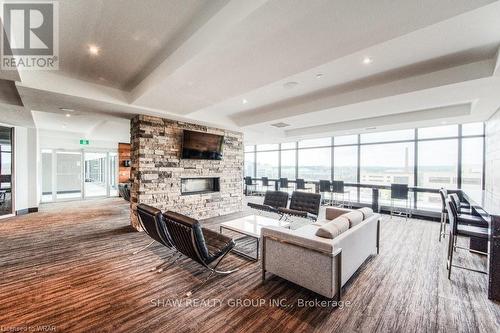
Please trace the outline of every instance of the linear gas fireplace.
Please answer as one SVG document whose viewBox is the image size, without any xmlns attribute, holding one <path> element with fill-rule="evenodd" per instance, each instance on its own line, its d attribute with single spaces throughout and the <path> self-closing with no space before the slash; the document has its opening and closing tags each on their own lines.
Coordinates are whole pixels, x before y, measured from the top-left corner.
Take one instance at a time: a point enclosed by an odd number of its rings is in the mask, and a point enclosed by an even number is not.
<svg viewBox="0 0 500 333">
<path fill-rule="evenodd" d="M 181 194 L 184 195 L 200 194 L 216 192 L 220 192 L 220 177 L 205 177 L 203 178 L 181 178 Z"/>
</svg>

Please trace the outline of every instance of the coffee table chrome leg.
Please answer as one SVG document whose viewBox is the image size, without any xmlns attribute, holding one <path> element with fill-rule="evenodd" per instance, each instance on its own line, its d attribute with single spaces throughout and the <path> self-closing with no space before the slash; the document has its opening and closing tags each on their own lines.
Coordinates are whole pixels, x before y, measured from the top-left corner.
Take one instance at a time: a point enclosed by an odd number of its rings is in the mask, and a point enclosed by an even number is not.
<svg viewBox="0 0 500 333">
<path fill-rule="evenodd" d="M 259 257 L 259 246 L 260 246 L 259 242 L 259 238 L 256 238 L 240 232 L 234 231 L 236 230 L 228 229 L 231 231 L 242 235 L 245 236 L 241 238 L 245 238 L 248 237 L 255 238 L 257 247 L 257 253 L 256 257 L 253 257 L 249 255 L 248 254 L 234 248 L 230 251 L 245 258 L 254 261 L 258 261 Z M 223 234 L 223 227 L 221 224 L 220 229 L 220 233 Z"/>
</svg>

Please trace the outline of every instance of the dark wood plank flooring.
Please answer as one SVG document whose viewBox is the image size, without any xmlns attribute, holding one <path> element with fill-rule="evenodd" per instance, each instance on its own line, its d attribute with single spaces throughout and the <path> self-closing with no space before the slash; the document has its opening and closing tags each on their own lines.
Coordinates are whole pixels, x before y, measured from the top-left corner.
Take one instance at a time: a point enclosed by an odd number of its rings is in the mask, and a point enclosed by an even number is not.
<svg viewBox="0 0 500 333">
<path fill-rule="evenodd" d="M 0 331 L 38 328 L 60 332 L 327 332 L 500 332 L 500 305 L 487 299 L 487 277 L 476 273 L 455 269 L 450 282 L 447 278 L 445 264 L 446 242 L 438 243 L 439 223 L 413 219 L 406 221 L 385 216 L 382 224 L 381 253 L 369 259 L 344 289 L 343 301 L 351 303 L 342 308 L 298 307 L 298 301 L 326 300 L 316 294 L 276 277 L 272 277 L 263 285 L 260 279 L 260 263 L 250 262 L 231 253 L 223 267 L 240 267 L 239 271 L 231 275 L 210 280 L 203 289 L 188 298 L 183 296 L 208 275 L 199 265 L 187 259 L 159 274 L 151 271 L 170 252 L 156 245 L 134 256 L 132 252 L 149 243 L 147 236 L 130 229 L 128 205 L 120 199 L 104 200 L 43 205 L 41 212 L 0 221 Z M 482 269 L 486 263 L 484 258 L 459 250 L 457 263 Z M 215 229 L 220 222 L 231 217 L 209 219 L 205 224 Z M 234 306 L 237 301 L 266 304 L 258 306 L 247 304 Z M 280 302 L 286 306 L 272 305 L 271 301 Z"/>
</svg>

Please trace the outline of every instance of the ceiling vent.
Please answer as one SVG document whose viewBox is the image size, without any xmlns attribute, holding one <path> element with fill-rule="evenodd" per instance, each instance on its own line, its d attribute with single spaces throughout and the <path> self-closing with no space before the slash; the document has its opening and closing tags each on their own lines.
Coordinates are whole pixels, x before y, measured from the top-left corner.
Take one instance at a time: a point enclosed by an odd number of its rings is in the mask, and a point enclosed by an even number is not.
<svg viewBox="0 0 500 333">
<path fill-rule="evenodd" d="M 271 124 L 271 126 L 278 128 L 282 128 L 290 126 L 291 125 L 283 122 L 279 122 L 277 123 Z"/>
</svg>

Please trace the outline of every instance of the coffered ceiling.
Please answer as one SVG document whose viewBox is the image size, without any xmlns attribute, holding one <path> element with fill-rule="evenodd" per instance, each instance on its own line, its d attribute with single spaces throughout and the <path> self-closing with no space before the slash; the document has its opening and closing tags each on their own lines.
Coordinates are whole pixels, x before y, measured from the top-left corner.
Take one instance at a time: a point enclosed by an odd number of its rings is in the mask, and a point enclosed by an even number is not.
<svg viewBox="0 0 500 333">
<path fill-rule="evenodd" d="M 500 2 L 491 0 L 400 0 L 314 0 L 205 0 L 59 0 L 60 70 L 49 72 L 34 71 L 0 72 L 0 78 L 14 83 L 24 110 L 35 114 L 34 125 L 46 129 L 103 126 L 103 122 L 129 118 L 136 114 L 148 114 L 201 123 L 243 131 L 248 142 L 288 141 L 299 138 L 366 131 L 366 127 L 382 129 L 432 125 L 444 122 L 484 121 L 500 107 L 500 73 L 498 56 L 500 43 Z M 0 102 L 0 114 L 13 111 L 11 98 Z M 81 115 L 67 120 L 61 108 L 73 109 Z M 271 126 L 283 122 L 285 127 Z"/>
</svg>

